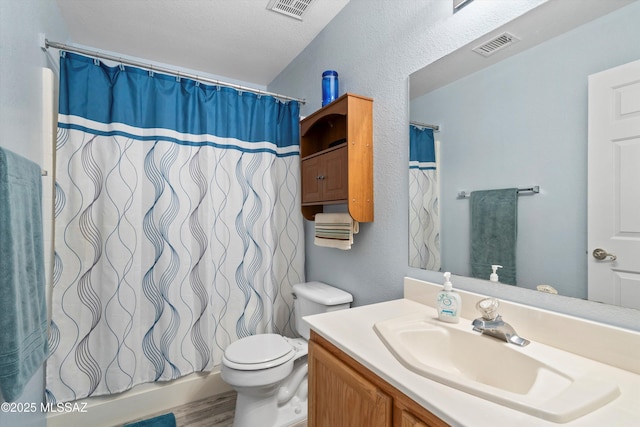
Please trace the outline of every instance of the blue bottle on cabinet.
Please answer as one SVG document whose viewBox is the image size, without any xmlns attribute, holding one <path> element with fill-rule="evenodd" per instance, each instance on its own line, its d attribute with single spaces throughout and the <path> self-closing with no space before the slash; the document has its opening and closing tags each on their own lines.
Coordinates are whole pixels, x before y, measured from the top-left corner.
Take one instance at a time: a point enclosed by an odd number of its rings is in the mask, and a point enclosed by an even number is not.
<svg viewBox="0 0 640 427">
<path fill-rule="evenodd" d="M 333 70 L 328 70 L 323 72 L 322 77 L 322 106 L 326 105 L 338 98 L 339 86 L 338 77 L 338 73 Z"/>
</svg>

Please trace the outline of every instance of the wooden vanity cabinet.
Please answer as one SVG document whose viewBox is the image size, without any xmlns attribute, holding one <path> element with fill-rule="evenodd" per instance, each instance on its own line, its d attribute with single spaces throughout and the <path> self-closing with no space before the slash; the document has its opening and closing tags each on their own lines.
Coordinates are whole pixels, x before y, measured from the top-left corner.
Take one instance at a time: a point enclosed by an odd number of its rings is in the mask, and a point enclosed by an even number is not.
<svg viewBox="0 0 640 427">
<path fill-rule="evenodd" d="M 405 395 L 316 333 L 311 331 L 308 358 L 309 374 L 308 427 L 351 427 L 355 426 L 388 427 L 446 427 L 446 423 Z"/>
<path fill-rule="evenodd" d="M 349 213 L 354 220 L 361 222 L 373 222 L 373 148 L 372 99 L 348 93 L 303 119 L 300 124 L 301 139 L 300 143 L 302 194 L 302 213 L 306 219 L 313 220 L 316 213 L 322 212 L 326 204 L 347 204 Z"/>
</svg>

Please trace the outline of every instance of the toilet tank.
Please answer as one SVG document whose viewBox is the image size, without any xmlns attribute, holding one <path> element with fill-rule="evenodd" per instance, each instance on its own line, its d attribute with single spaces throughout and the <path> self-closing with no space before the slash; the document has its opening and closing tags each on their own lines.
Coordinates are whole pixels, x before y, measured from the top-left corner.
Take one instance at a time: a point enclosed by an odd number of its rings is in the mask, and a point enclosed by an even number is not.
<svg viewBox="0 0 640 427">
<path fill-rule="evenodd" d="M 310 315 L 340 310 L 349 308 L 353 298 L 351 294 L 339 289 L 321 282 L 309 282 L 305 283 L 293 285 L 295 321 L 295 326 L 298 333 L 304 338 L 308 340 L 310 335 L 310 330 L 309 325 L 301 318 Z"/>
</svg>

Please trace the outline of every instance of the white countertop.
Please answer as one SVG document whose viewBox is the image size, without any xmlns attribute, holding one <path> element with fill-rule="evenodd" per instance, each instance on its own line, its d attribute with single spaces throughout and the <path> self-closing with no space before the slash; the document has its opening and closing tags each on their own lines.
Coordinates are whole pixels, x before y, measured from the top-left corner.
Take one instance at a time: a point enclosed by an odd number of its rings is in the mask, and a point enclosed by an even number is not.
<svg viewBox="0 0 640 427">
<path fill-rule="evenodd" d="M 350 356 L 434 414 L 453 426 L 493 427 L 512 426 L 590 426 L 640 427 L 640 375 L 597 362 L 599 370 L 619 386 L 621 395 L 612 402 L 593 412 L 568 423 L 557 424 L 503 406 L 472 395 L 423 377 L 405 368 L 391 353 L 376 334 L 372 326 L 377 322 L 413 313 L 428 312 L 436 313 L 433 308 L 407 299 L 401 299 L 345 310 L 304 317 L 312 329 Z M 471 320 L 461 319 L 461 323 L 468 322 L 471 329 Z"/>
</svg>

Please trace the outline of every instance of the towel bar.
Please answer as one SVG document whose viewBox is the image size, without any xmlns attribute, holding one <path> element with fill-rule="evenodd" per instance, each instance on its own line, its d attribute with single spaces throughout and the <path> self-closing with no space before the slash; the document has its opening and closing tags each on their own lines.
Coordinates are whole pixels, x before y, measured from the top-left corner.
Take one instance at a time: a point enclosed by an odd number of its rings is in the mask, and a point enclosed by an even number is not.
<svg viewBox="0 0 640 427">
<path fill-rule="evenodd" d="M 531 186 L 533 187 L 522 188 L 518 188 L 518 193 L 523 193 L 523 192 L 536 194 L 540 192 L 540 187 L 538 186 Z M 469 198 L 470 196 L 470 192 L 462 191 L 460 191 L 457 196 L 458 199 L 462 199 Z"/>
</svg>

